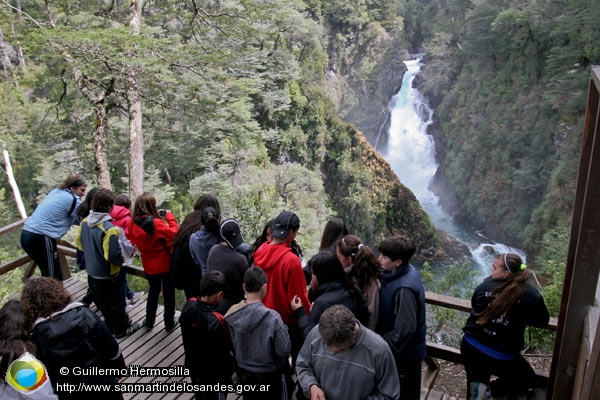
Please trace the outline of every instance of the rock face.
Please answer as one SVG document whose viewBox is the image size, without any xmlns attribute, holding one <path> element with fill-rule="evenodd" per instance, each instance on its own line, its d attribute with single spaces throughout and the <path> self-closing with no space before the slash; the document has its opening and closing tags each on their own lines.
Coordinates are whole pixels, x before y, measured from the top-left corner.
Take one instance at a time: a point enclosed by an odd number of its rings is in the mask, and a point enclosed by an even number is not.
<svg viewBox="0 0 600 400">
<path fill-rule="evenodd" d="M 471 258 L 471 254 L 470 250 L 468 246 L 458 241 L 453 237 L 446 232 L 442 230 L 438 229 L 437 232 L 441 243 L 441 247 L 446 251 L 447 260 L 458 261 L 466 261 Z"/>
<path fill-rule="evenodd" d="M 369 142 L 378 150 L 385 148 L 389 123 L 389 113 L 388 104 L 393 95 L 399 90 L 406 67 L 403 61 L 410 57 L 400 38 L 392 36 L 376 22 L 370 22 L 359 32 L 352 32 L 341 34 L 331 31 L 328 52 L 330 61 L 325 79 L 325 90 L 333 100 L 337 113 L 342 119 L 355 125 L 358 130 L 362 132 Z"/>
<path fill-rule="evenodd" d="M 403 61 L 411 58 L 400 37 L 393 37 L 377 23 L 369 23 L 359 32 L 329 32 L 329 68 L 325 76 L 324 89 L 333 101 L 336 113 L 345 121 L 354 125 L 352 147 L 352 153 L 360 153 L 360 163 L 370 171 L 371 181 L 368 193 L 363 194 L 365 206 L 371 208 L 369 216 L 373 218 L 372 231 L 363 233 L 363 239 L 374 246 L 387 236 L 395 234 L 404 234 L 412 238 L 417 246 L 416 260 L 432 262 L 467 259 L 470 255 L 469 249 L 444 232 L 436 230 L 429 216 L 424 212 L 412 191 L 401 184 L 391 167 L 376 150 L 386 149 L 390 118 L 389 101 L 399 90 L 406 67 Z M 338 213 L 352 226 L 352 222 L 359 218 L 363 210 L 344 209 L 344 196 L 348 196 L 348 187 L 351 183 L 338 178 L 328 181 L 326 171 L 324 175 L 327 190 Z M 325 162 L 325 172 L 328 168 L 340 168 L 339 160 L 330 159 Z"/>
<path fill-rule="evenodd" d="M 374 248 L 384 238 L 397 234 L 408 235 L 418 248 L 415 256 L 418 260 L 435 262 L 448 260 L 453 255 L 461 253 L 460 244 L 445 235 L 441 239 L 430 218 L 424 211 L 411 190 L 402 185 L 389 164 L 371 145 L 360 131 L 356 130 L 353 126 L 348 126 L 348 132 L 351 139 L 349 151 L 362 168 L 347 175 L 339 172 L 344 170 L 343 158 L 336 155 L 336 143 L 331 143 L 331 150 L 326 158 L 322 167 L 325 189 L 329 195 L 336 210 L 350 228 L 361 226 L 360 234 L 363 240 Z M 359 192 L 355 192 L 350 188 L 355 184 L 356 176 L 365 176 L 369 186 Z M 359 207 L 346 205 L 348 196 L 360 197 Z M 335 175 L 333 171 L 339 171 Z"/>
</svg>

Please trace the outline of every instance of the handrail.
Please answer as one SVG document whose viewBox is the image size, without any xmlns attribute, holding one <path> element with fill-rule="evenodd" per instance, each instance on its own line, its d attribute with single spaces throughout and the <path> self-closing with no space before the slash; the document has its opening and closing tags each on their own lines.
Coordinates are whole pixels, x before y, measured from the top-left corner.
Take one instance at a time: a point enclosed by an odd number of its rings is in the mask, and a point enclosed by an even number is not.
<svg viewBox="0 0 600 400">
<path fill-rule="evenodd" d="M 1 236 L 8 233 L 21 229 L 24 224 L 26 220 L 27 219 L 24 219 L 17 221 L 5 226 L 1 227 L 0 228 L 0 236 Z"/>
<path fill-rule="evenodd" d="M 34 273 L 36 264 L 26 253 L 18 258 L 1 265 L 0 266 L 0 276 L 20 267 L 30 262 L 30 264 L 24 274 L 24 279 L 28 278 Z M 66 256 L 76 258 L 76 248 L 72 243 L 59 239 L 57 242 L 57 248 L 61 265 L 63 268 L 63 278 L 66 279 L 71 276 L 67 265 Z M 0 236 L 22 229 L 24 224 L 27 219 L 22 219 L 0 228 Z M 128 266 L 126 269 L 127 273 L 145 278 L 144 272 L 142 267 L 134 266 Z"/>
<path fill-rule="evenodd" d="M 472 310 L 471 303 L 469 300 L 462 299 L 432 292 L 426 291 L 425 294 L 425 303 L 433 305 L 440 306 L 460 311 L 469 312 Z M 558 318 L 551 317 L 549 321 L 549 322 L 545 329 L 552 331 L 557 331 Z"/>
<path fill-rule="evenodd" d="M 433 386 L 438 375 L 439 365 L 434 359 L 442 359 L 457 364 L 463 364 L 461 353 L 459 349 L 438 343 L 426 342 L 427 354 L 425 361 L 427 368 L 423 380 L 426 388 L 430 390 Z M 465 312 L 470 312 L 472 309 L 470 300 L 457 298 L 432 292 L 425 291 L 425 302 L 428 304 Z M 548 383 L 548 374 L 544 372 L 536 371 L 536 376 L 535 387 L 547 387 Z M 552 331 L 557 331 L 557 318 L 550 318 L 548 325 L 544 328 Z"/>
</svg>

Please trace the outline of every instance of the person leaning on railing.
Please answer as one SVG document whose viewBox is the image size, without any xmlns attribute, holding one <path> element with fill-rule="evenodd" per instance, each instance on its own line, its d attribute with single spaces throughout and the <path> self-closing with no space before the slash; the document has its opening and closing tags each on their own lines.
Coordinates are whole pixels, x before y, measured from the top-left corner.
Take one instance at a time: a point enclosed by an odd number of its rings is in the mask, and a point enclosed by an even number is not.
<svg viewBox="0 0 600 400">
<path fill-rule="evenodd" d="M 21 245 L 24 250 L 39 267 L 41 272 L 42 276 L 51 277 L 62 281 L 63 277 L 57 250 L 57 240 L 64 236 L 73 224 L 79 224 L 79 219 L 76 214 L 77 209 L 81 203 L 81 199 L 85 194 L 87 185 L 81 175 L 71 175 L 57 188 L 51 191 L 47 196 L 37 207 L 33 213 L 26 221 L 21 236 Z"/>
<path fill-rule="evenodd" d="M 499 254 L 493 262 L 491 276 L 487 278 L 476 288 L 472 298 L 472 310 L 464 328 L 464 334 L 461 344 L 461 352 L 467 376 L 467 399 L 525 395 L 534 382 L 535 373 L 529 364 L 520 353 L 524 346 L 524 336 L 525 326 L 546 327 L 549 320 L 549 313 L 541 294 L 527 282 L 529 274 L 525 265 L 517 254 L 511 253 Z M 499 378 L 490 383 L 491 374 Z"/>
</svg>

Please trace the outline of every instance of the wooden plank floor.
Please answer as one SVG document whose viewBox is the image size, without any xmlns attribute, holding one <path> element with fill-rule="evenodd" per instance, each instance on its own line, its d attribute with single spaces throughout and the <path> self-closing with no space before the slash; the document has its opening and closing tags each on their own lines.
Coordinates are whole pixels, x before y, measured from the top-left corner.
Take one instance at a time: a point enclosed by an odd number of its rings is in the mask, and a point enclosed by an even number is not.
<svg viewBox="0 0 600 400">
<path fill-rule="evenodd" d="M 142 328 L 130 336 L 118 340 L 127 365 L 136 365 L 146 367 L 165 367 L 184 364 L 184 352 L 181 337 L 181 329 L 176 329 L 169 333 L 164 328 L 164 323 L 162 317 L 163 307 L 159 306 L 156 323 L 152 331 Z M 125 399 L 194 399 L 193 393 L 124 393 Z M 84 297 L 87 291 L 87 282 L 74 278 L 65 279 L 64 285 L 76 301 Z M 158 381 L 169 383 L 182 381 L 187 378 L 181 377 L 128 377 L 119 383 L 148 383 Z M 136 302 L 129 314 L 132 321 L 141 324 L 145 317 L 146 300 L 147 294 L 142 299 Z M 90 309 L 98 312 L 93 304 Z"/>
<path fill-rule="evenodd" d="M 184 353 L 180 329 L 176 329 L 170 333 L 165 331 L 162 317 L 163 307 L 159 305 L 155 327 L 151 330 L 142 328 L 130 336 L 118 340 L 127 365 L 134 365 L 146 367 L 166 367 L 178 365 L 184 366 Z M 125 393 L 123 398 L 135 400 L 149 399 L 190 400 L 194 398 L 193 393 Z M 73 300 L 77 301 L 84 297 L 87 291 L 87 283 L 76 278 L 70 278 L 64 281 L 65 286 L 72 296 Z M 189 378 L 179 377 L 128 377 L 120 382 L 128 384 L 143 383 L 149 383 L 159 381 L 167 383 L 187 381 L 189 384 Z M 129 314 L 132 321 L 141 324 L 145 317 L 146 294 L 142 299 L 136 302 Z M 440 392 L 429 391 L 422 389 L 421 400 L 461 400 Z M 241 399 L 241 395 L 230 394 L 226 400 L 236 400 Z M 93 304 L 90 308 L 101 316 Z M 180 312 L 176 312 L 177 317 Z"/>
</svg>

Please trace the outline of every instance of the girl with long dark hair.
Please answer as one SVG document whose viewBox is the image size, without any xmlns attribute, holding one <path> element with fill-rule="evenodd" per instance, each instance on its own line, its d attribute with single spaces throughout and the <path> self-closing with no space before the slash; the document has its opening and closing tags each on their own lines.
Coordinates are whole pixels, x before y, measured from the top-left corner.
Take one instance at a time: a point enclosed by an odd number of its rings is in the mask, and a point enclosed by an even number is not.
<svg viewBox="0 0 600 400">
<path fill-rule="evenodd" d="M 543 299 L 539 292 L 527 283 L 529 273 L 526 266 L 518 255 L 513 253 L 503 253 L 494 259 L 491 276 L 487 278 L 476 288 L 471 300 L 472 310 L 463 330 L 464 334 L 461 344 L 461 352 L 467 376 L 467 399 L 489 397 L 490 393 L 494 397 L 524 395 L 531 386 L 535 378 L 535 372 L 521 354 L 524 347 L 524 333 L 526 325 L 544 327 L 548 324 L 549 314 Z M 498 376 L 496 380 L 490 382 L 491 375 Z"/>
<path fill-rule="evenodd" d="M 361 294 L 344 271 L 341 264 L 334 253 L 327 251 L 313 256 L 308 263 L 316 288 L 314 292 L 314 301 L 311 310 L 310 316 L 307 316 L 300 299 L 297 295 L 292 299 L 291 306 L 298 319 L 298 324 L 305 338 L 308 333 L 313 327 L 318 324 L 320 316 L 326 309 L 335 304 L 342 304 L 348 307 L 354 314 L 361 323 L 365 324 L 368 319 L 368 310 Z"/>
<path fill-rule="evenodd" d="M 194 211 L 186 216 L 180 226 L 179 230 L 174 239 L 171 260 L 171 269 L 176 289 L 183 289 L 187 299 L 199 296 L 199 286 L 202 275 L 202 270 L 195 262 L 190 251 L 190 238 L 195 232 L 200 231 L 203 225 L 202 220 L 202 213 L 205 208 L 210 207 L 214 208 L 220 215 L 220 208 L 218 200 L 213 194 L 206 194 L 199 197 L 194 205 Z"/>
<path fill-rule="evenodd" d="M 163 316 L 166 330 L 171 331 L 178 324 L 174 317 L 175 311 L 175 289 L 170 271 L 170 265 L 172 242 L 178 230 L 178 224 L 174 215 L 168 210 L 156 210 L 156 199 L 150 194 L 142 194 L 136 199 L 132 215 L 132 219 L 128 226 L 126 234 L 130 241 L 136 246 L 140 253 L 145 274 L 149 284 L 149 290 L 146 309 L 146 317 L 144 324 L 148 330 L 154 327 L 159 296 L 162 289 L 164 301 L 164 312 Z"/>
</svg>

